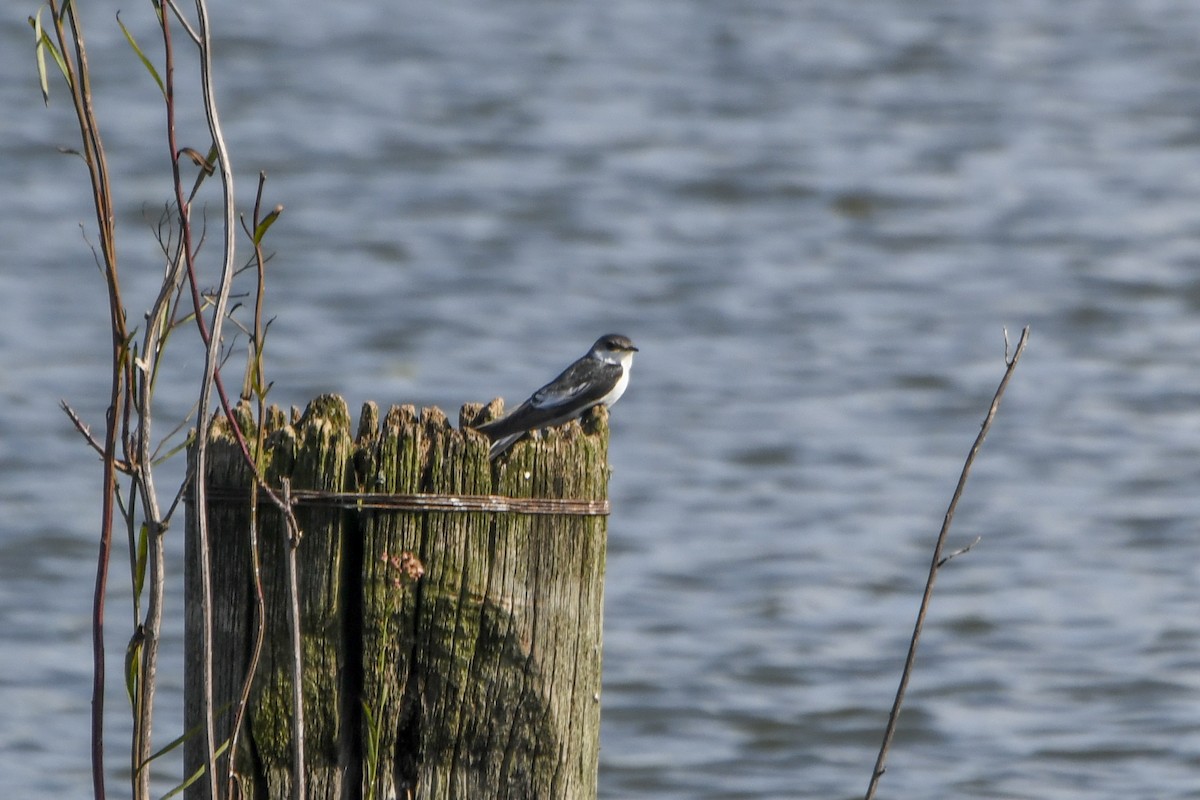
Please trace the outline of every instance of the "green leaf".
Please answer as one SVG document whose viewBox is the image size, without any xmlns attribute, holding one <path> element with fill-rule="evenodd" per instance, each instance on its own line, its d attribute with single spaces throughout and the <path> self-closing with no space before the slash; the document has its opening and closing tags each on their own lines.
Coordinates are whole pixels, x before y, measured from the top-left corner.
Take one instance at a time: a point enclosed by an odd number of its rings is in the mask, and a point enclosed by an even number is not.
<svg viewBox="0 0 1200 800">
<path fill-rule="evenodd" d="M 118 24 L 129 44 L 141 61 L 154 80 L 163 96 L 165 101 L 167 98 L 166 91 L 162 80 L 157 70 L 153 64 L 143 52 L 137 43 L 132 34 L 120 19 L 119 11 L 116 16 Z"/>
<path fill-rule="evenodd" d="M 367 789 L 365 796 L 374 797 L 376 793 L 376 787 L 379 765 L 379 752 L 380 726 L 368 703 L 363 699 L 362 706 L 366 731 L 366 740 L 364 744 L 365 778 Z M 386 688 L 383 695 L 386 697 Z"/>
<path fill-rule="evenodd" d="M 134 587 L 134 597 L 141 598 L 144 586 L 148 556 L 149 526 L 144 521 L 140 528 L 137 547 L 137 554 L 135 562 Z"/>
<path fill-rule="evenodd" d="M 42 39 L 42 44 L 51 54 L 59 68 L 69 88 L 73 88 L 72 83 L 65 59 L 53 42 L 45 32 L 43 32 Z"/>
<path fill-rule="evenodd" d="M 185 439 L 178 444 L 174 446 L 164 454 L 155 458 L 152 462 L 152 466 L 157 466 L 165 462 L 178 453 L 190 445 L 192 441 L 191 437 L 185 437 Z"/>
<path fill-rule="evenodd" d="M 35 52 L 37 60 L 40 85 L 43 95 L 44 102 L 48 104 L 48 94 L 49 90 L 48 77 L 45 65 L 45 52 L 49 51 L 59 68 L 69 88 L 73 88 L 65 60 L 49 35 L 42 26 L 40 16 L 44 7 L 38 11 L 37 15 L 28 17 L 28 21 L 35 33 Z"/>
<path fill-rule="evenodd" d="M 136 705 L 136 693 L 141 667 L 140 657 L 145 638 L 143 629 L 139 624 L 127 647 L 125 658 L 125 668 L 126 686 L 131 705 Z"/>
<path fill-rule="evenodd" d="M 206 765 L 202 764 L 187 779 L 162 797 L 161 800 L 166 800 L 177 795 L 185 790 L 199 779 L 205 773 Z"/>
<path fill-rule="evenodd" d="M 160 799 L 167 800 L 185 790 L 203 776 L 207 766 L 202 764 L 198 769 L 182 783 L 174 788 Z M 225 740 L 215 751 L 215 755 L 218 757 L 228 749 L 229 741 Z M 176 740 L 170 747 L 176 746 L 184 740 L 189 735 L 199 730 L 199 725 L 183 737 Z M 151 757 L 152 759 L 167 751 L 163 750 Z"/>
<path fill-rule="evenodd" d="M 202 722 L 195 725 L 148 757 L 139 768 L 139 771 L 151 762 L 173 751 L 190 739 L 201 734 L 205 724 Z M 232 706 L 232 702 L 228 702 L 213 711 L 215 716 L 219 716 L 224 713 Z M 219 756 L 228 746 L 228 742 L 224 742 L 216 751 Z"/>
<path fill-rule="evenodd" d="M 120 514 L 123 518 L 128 519 L 129 517 L 129 513 L 124 499 L 120 491 L 114 488 L 113 493 L 117 503 Z M 132 540 L 130 537 L 130 546 L 132 550 Z"/>
<path fill-rule="evenodd" d="M 207 176 L 212 175 L 215 169 L 214 163 L 211 155 L 207 158 L 198 151 L 190 147 L 184 147 L 179 150 L 179 155 L 187 155 L 203 172 Z"/>
<path fill-rule="evenodd" d="M 45 52 L 42 42 L 44 34 L 41 24 L 41 14 L 45 7 L 39 8 L 35 17 L 30 17 L 30 23 L 34 26 L 35 42 L 35 48 L 39 80 L 43 98 L 44 104 L 48 106 L 49 96 L 49 89 L 45 58 Z"/>
<path fill-rule="evenodd" d="M 255 245 L 260 244 L 266 232 L 278 218 L 284 207 L 278 204 L 268 215 L 259 222 L 255 229 L 253 237 L 253 241 Z"/>
</svg>

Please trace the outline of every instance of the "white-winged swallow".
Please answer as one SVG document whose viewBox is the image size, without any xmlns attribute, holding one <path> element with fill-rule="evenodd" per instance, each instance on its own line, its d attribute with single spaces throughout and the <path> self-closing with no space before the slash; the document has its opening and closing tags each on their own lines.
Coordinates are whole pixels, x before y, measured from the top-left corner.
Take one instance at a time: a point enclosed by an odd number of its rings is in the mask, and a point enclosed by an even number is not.
<svg viewBox="0 0 1200 800">
<path fill-rule="evenodd" d="M 511 413 L 476 428 L 492 440 L 489 457 L 494 460 L 529 432 L 561 424 L 580 417 L 585 411 L 599 404 L 610 406 L 620 398 L 627 388 L 633 356 L 639 350 L 628 337 L 617 334 L 607 334 L 597 339 L 588 353 L 569 366 L 551 382 L 543 386 Z"/>
</svg>

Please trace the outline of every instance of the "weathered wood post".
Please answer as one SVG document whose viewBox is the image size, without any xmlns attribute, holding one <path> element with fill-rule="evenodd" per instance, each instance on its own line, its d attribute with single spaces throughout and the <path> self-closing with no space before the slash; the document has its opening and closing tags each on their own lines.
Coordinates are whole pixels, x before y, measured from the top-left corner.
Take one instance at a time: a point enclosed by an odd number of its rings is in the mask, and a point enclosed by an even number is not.
<svg viewBox="0 0 1200 800">
<path fill-rule="evenodd" d="M 462 427 L 497 414 L 498 407 L 466 406 L 455 431 L 440 410 L 393 407 L 382 420 L 373 404 L 365 406 L 356 436 L 351 434 L 346 404 L 338 397 L 321 397 L 293 422 L 276 411 L 269 415 L 264 473 L 272 487 L 288 485 L 303 534 L 296 552 L 307 794 L 311 798 L 533 798 L 587 800 L 595 797 L 598 755 L 603 583 L 606 546 L 607 418 L 603 409 L 515 450 L 497 463 L 488 462 L 486 438 Z M 218 418 L 209 429 L 209 534 L 213 584 L 214 684 L 218 745 L 226 740 L 255 646 L 256 620 L 249 505 L 251 477 L 227 421 Z M 290 798 L 293 792 L 292 677 L 295 659 L 288 614 L 287 534 L 280 515 L 260 500 L 257 538 L 264 603 L 265 639 L 252 683 L 246 723 L 233 759 L 240 793 L 251 798 Z M 202 658 L 194 508 L 189 508 L 186 720 L 190 728 L 200 722 Z M 189 774 L 204 763 L 203 742 L 194 736 L 185 751 Z M 419 560 L 423 578 L 403 573 Z M 207 797 L 204 778 L 188 790 Z M 241 415 L 248 439 L 254 440 L 248 415 Z"/>
</svg>

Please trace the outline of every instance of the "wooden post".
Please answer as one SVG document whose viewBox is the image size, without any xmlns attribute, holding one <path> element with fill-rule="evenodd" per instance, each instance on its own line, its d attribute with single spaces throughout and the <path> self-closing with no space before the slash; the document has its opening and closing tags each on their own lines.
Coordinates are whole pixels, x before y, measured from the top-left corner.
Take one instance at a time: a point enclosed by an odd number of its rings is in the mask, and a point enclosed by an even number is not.
<svg viewBox="0 0 1200 800">
<path fill-rule="evenodd" d="M 291 424 L 277 411 L 267 420 L 267 477 L 274 488 L 289 480 L 303 534 L 296 552 L 307 792 L 309 798 L 547 798 L 595 798 L 598 759 L 603 580 L 606 544 L 607 418 L 603 410 L 516 448 L 495 464 L 487 459 L 487 438 L 462 427 L 497 414 L 499 407 L 466 406 L 455 431 L 440 410 L 393 407 L 381 420 L 374 404 L 365 406 L 356 437 L 352 436 L 346 404 L 338 397 L 321 397 Z M 255 622 L 249 527 L 249 475 L 227 421 L 217 419 L 209 429 L 209 519 L 214 599 L 214 706 L 219 710 L 218 745 L 226 739 L 253 649 Z M 235 765 L 241 794 L 250 798 L 290 798 L 293 791 L 293 663 L 286 559 L 289 542 L 279 513 L 262 500 L 258 531 L 266 630 Z M 189 557 L 187 582 L 187 725 L 199 724 L 201 645 L 197 558 Z M 185 752 L 189 773 L 203 764 L 203 743 L 193 736 Z M 419 560 L 425 574 L 417 581 L 403 571 Z M 194 554 L 194 510 L 189 508 L 189 553 Z M 204 778 L 188 790 L 207 797 Z M 246 415 L 241 415 L 247 439 L 254 440 Z"/>
</svg>

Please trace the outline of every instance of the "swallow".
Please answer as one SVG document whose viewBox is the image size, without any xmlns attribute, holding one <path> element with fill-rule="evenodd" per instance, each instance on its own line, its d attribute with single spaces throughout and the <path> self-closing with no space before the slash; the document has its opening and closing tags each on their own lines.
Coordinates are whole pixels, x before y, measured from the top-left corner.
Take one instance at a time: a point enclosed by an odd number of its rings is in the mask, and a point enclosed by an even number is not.
<svg viewBox="0 0 1200 800">
<path fill-rule="evenodd" d="M 492 440 L 488 458 L 495 460 L 520 439 L 532 431 L 559 425 L 579 417 L 587 410 L 597 405 L 611 406 L 623 395 L 628 385 L 633 358 L 638 349 L 628 337 L 617 334 L 606 334 L 598 339 L 587 353 L 569 366 L 552 381 L 541 387 L 511 413 L 476 428 Z"/>
</svg>

